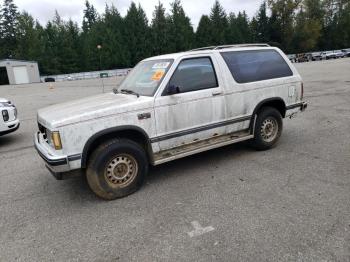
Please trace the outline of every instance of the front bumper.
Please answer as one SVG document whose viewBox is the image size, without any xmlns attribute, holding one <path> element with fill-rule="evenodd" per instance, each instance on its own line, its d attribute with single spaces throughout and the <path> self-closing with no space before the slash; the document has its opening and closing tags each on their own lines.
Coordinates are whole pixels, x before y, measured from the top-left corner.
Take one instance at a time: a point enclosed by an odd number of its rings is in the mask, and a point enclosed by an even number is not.
<svg viewBox="0 0 350 262">
<path fill-rule="evenodd" d="M 5 126 L 4 124 L 0 129 L 1 130 L 0 132 L 0 136 L 11 133 L 17 131 L 20 126 L 19 120 L 18 119 L 10 122 L 7 122 Z"/>
<path fill-rule="evenodd" d="M 43 159 L 46 163 L 46 167 L 50 170 L 52 174 L 54 174 L 71 171 L 70 170 L 69 162 L 67 156 L 64 156 L 55 154 L 51 151 L 44 145 L 45 141 L 43 141 L 43 139 L 40 134 L 40 132 L 39 132 L 35 134 L 34 139 L 34 143 L 35 147 L 39 154 Z"/>
</svg>

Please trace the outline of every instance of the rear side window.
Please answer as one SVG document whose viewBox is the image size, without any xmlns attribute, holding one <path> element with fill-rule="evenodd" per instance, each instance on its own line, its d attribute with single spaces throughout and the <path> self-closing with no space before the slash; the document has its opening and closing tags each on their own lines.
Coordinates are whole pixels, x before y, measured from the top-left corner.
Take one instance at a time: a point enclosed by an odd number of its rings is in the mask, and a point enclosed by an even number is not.
<svg viewBox="0 0 350 262">
<path fill-rule="evenodd" d="M 210 57 L 203 57 L 199 58 L 193 58 L 182 60 L 169 82 L 169 85 L 173 85 L 179 87 L 180 93 L 195 91 L 205 89 L 213 88 L 218 86 L 216 75 Z"/>
<path fill-rule="evenodd" d="M 292 76 L 293 73 L 286 62 L 278 52 L 274 50 L 252 50 L 250 51 L 244 51 L 222 52 L 221 54 L 226 63 L 230 70 L 232 75 L 236 82 L 241 83 L 246 83 L 271 79 L 283 77 Z"/>
</svg>

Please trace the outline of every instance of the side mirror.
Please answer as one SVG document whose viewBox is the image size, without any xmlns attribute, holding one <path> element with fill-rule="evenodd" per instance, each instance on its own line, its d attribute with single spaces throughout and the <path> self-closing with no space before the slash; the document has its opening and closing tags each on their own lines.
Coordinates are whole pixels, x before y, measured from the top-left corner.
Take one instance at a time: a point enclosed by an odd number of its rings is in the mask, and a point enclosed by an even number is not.
<svg viewBox="0 0 350 262">
<path fill-rule="evenodd" d="M 168 95 L 172 95 L 175 94 L 180 93 L 180 88 L 177 86 L 173 85 L 169 85 L 167 88 L 167 93 Z"/>
</svg>

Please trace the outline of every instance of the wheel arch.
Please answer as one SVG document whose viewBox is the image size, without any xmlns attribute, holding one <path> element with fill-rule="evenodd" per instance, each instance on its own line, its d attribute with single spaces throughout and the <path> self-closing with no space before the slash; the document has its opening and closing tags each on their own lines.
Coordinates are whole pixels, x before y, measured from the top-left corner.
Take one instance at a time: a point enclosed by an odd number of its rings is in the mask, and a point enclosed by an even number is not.
<svg viewBox="0 0 350 262">
<path fill-rule="evenodd" d="M 91 136 L 85 144 L 83 149 L 81 163 L 81 168 L 86 168 L 88 163 L 89 157 L 95 148 L 102 143 L 110 139 L 117 138 L 126 138 L 134 141 L 140 144 L 144 147 L 146 153 L 149 160 L 152 160 L 152 150 L 151 143 L 149 137 L 146 132 L 146 131 L 139 127 L 135 126 L 117 126 L 119 127 L 114 127 L 103 130 L 98 132 Z"/>
<path fill-rule="evenodd" d="M 277 109 L 281 114 L 282 118 L 285 118 L 286 114 L 286 105 L 284 101 L 281 97 L 274 97 L 272 98 L 268 98 L 263 100 L 258 103 L 253 112 L 251 121 L 250 128 L 251 132 L 253 132 L 253 129 L 255 121 L 255 117 L 258 112 L 264 107 L 269 106 Z"/>
</svg>

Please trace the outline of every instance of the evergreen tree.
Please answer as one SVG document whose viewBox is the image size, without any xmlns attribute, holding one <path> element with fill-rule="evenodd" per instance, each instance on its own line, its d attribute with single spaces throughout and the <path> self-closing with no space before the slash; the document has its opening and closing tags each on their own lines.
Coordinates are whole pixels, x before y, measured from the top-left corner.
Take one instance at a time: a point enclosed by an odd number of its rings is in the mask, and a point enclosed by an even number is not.
<svg viewBox="0 0 350 262">
<path fill-rule="evenodd" d="M 128 66 L 127 55 L 126 55 L 128 48 L 125 42 L 127 41 L 123 33 L 124 22 L 119 12 L 113 4 L 110 8 L 107 4 L 106 7 L 105 14 L 102 23 L 102 31 L 100 32 L 101 38 L 102 49 L 100 50 L 102 53 L 102 62 L 103 68 L 109 69 L 116 68 L 124 68 Z"/>
<path fill-rule="evenodd" d="M 211 31 L 209 35 L 207 35 L 208 38 L 211 37 L 211 43 L 215 45 L 222 45 L 226 43 L 226 38 L 228 26 L 228 22 L 226 13 L 222 6 L 221 5 L 218 0 L 216 0 L 210 14 Z"/>
<path fill-rule="evenodd" d="M 128 49 L 128 65 L 133 66 L 141 60 L 151 54 L 150 49 L 150 42 L 149 38 L 150 32 L 148 25 L 148 21 L 146 15 L 140 4 L 137 8 L 136 3 L 132 2 L 128 10 L 127 14 L 125 18 L 125 22 L 124 33 L 126 37 L 126 42 Z"/>
<path fill-rule="evenodd" d="M 79 29 L 77 24 L 70 19 L 68 22 L 61 25 L 59 32 L 59 36 L 61 40 L 61 47 L 58 51 L 59 61 L 60 65 L 59 68 L 61 73 L 68 73 L 79 72 L 81 69 L 80 57 L 81 57 L 80 47 L 79 40 Z"/>
<path fill-rule="evenodd" d="M 96 10 L 94 6 L 90 4 L 88 0 L 86 0 L 85 4 L 85 8 L 83 12 L 84 14 L 82 28 L 85 33 L 89 31 L 97 21 L 98 19 L 98 15 Z"/>
<path fill-rule="evenodd" d="M 152 53 L 155 55 L 163 54 L 169 51 L 169 47 L 168 46 L 170 42 L 170 39 L 169 34 L 171 34 L 170 27 L 170 18 L 165 15 L 165 9 L 161 3 L 159 2 L 155 9 L 153 13 L 153 18 L 151 24 L 152 47 Z"/>
<path fill-rule="evenodd" d="M 236 24 L 241 36 L 241 42 L 239 43 L 247 43 L 251 42 L 252 38 L 252 34 L 250 29 L 249 22 L 247 14 L 246 14 L 244 10 L 243 12 L 239 12 L 236 19 Z"/>
<path fill-rule="evenodd" d="M 269 0 L 269 2 L 274 20 L 272 31 L 277 30 L 280 32 L 280 39 L 278 39 L 284 51 L 288 52 L 291 47 L 291 42 L 293 38 L 293 34 L 294 30 L 293 26 L 294 24 L 295 12 L 302 0 Z"/>
<path fill-rule="evenodd" d="M 239 29 L 238 22 L 237 24 L 237 19 L 236 15 L 232 12 L 233 13 L 230 13 L 228 20 L 228 25 L 227 38 L 227 42 L 231 44 L 236 44 L 243 43 L 244 41 L 244 37 Z"/>
<path fill-rule="evenodd" d="M 182 6 L 180 0 L 175 0 L 171 5 L 170 28 L 171 32 L 170 39 L 170 47 L 171 51 L 175 52 L 184 51 L 191 49 L 194 45 L 194 35 L 193 28 L 190 21 L 190 18 L 186 16 Z"/>
<path fill-rule="evenodd" d="M 16 34 L 18 23 L 18 17 L 19 15 L 17 6 L 14 4 L 13 0 L 4 0 L 4 2 L 1 10 L 0 32 L 1 50 L 0 57 L 11 58 L 15 56 L 16 47 L 17 43 L 16 38 Z"/>
<path fill-rule="evenodd" d="M 24 12 L 18 16 L 18 24 L 16 34 L 17 44 L 15 52 L 15 56 L 17 59 L 30 60 L 35 60 L 39 58 L 41 53 L 40 49 L 41 45 L 40 39 L 39 30 L 37 30 L 38 22 L 34 21 L 34 19 L 31 15 L 26 12 Z"/>
<path fill-rule="evenodd" d="M 214 45 L 210 37 L 208 36 L 212 33 L 211 24 L 210 18 L 206 15 L 202 15 L 201 19 L 200 19 L 196 33 L 196 46 L 198 47 L 202 47 Z"/>
<path fill-rule="evenodd" d="M 254 24 L 256 20 L 256 38 L 257 42 L 266 43 L 270 41 L 270 35 L 269 20 L 267 14 L 267 9 L 266 2 L 263 2 L 260 7 L 257 15 L 254 22 Z"/>
</svg>

